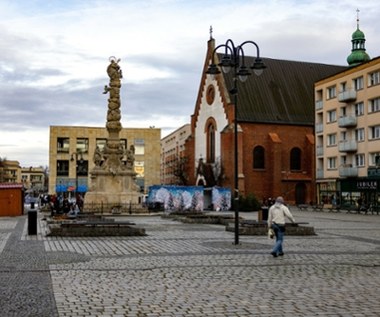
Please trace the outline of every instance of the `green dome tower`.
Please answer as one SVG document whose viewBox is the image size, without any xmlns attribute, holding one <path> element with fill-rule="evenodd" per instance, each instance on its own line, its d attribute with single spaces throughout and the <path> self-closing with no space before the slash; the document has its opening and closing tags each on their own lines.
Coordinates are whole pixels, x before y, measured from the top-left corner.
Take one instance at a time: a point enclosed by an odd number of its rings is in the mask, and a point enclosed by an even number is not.
<svg viewBox="0 0 380 317">
<path fill-rule="evenodd" d="M 357 14 L 357 27 L 356 31 L 352 34 L 352 47 L 351 54 L 347 57 L 347 61 L 350 67 L 351 66 L 355 66 L 370 60 L 370 56 L 366 53 L 365 44 L 365 36 L 363 32 L 359 29 L 359 17 Z M 356 11 L 359 13 L 359 10 Z"/>
</svg>

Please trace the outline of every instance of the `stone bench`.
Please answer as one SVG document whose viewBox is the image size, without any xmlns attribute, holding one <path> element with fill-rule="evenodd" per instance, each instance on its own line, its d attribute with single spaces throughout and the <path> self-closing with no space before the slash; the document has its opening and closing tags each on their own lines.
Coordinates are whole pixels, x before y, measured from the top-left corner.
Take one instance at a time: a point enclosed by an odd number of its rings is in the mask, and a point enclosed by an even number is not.
<svg viewBox="0 0 380 317">
<path fill-rule="evenodd" d="M 49 228 L 47 236 L 62 236 L 69 237 L 74 236 L 85 237 L 108 236 L 146 236 L 145 229 L 143 228 L 132 227 L 134 223 L 126 221 L 114 221 L 112 220 L 94 221 L 63 222 L 62 223 L 49 225 Z"/>
</svg>

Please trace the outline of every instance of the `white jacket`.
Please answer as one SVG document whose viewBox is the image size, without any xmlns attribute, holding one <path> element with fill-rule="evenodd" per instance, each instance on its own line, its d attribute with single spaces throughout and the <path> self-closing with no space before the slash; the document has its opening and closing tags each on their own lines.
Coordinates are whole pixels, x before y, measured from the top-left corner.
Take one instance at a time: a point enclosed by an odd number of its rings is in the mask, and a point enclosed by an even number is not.
<svg viewBox="0 0 380 317">
<path fill-rule="evenodd" d="M 284 225 L 285 223 L 285 217 L 287 217 L 290 221 L 294 223 L 295 221 L 293 216 L 287 207 L 281 203 L 276 203 L 270 207 L 268 215 L 268 227 L 271 227 L 273 223 L 275 223 L 280 225 Z"/>
</svg>

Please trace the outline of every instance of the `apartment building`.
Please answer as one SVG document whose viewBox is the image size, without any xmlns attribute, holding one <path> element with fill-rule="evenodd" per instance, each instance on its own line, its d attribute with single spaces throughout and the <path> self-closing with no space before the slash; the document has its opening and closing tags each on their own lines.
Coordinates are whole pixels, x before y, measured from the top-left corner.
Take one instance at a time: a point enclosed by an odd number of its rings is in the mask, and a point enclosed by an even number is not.
<svg viewBox="0 0 380 317">
<path fill-rule="evenodd" d="M 160 176 L 161 184 L 172 185 L 186 185 L 187 178 L 185 174 L 185 166 L 188 162 L 188 158 L 185 155 L 185 142 L 191 134 L 191 128 L 190 124 L 186 124 L 164 137 L 161 141 L 161 171 Z"/>
<path fill-rule="evenodd" d="M 380 172 L 380 56 L 371 60 L 358 63 L 358 61 L 348 69 L 334 76 L 329 77 L 315 83 L 315 96 L 316 124 L 315 128 L 316 142 L 316 167 L 317 199 L 321 203 L 344 205 L 355 205 L 358 201 L 370 205 L 377 205 L 379 196 Z M 347 58 L 350 63 L 352 54 Z"/>
<path fill-rule="evenodd" d="M 36 193 L 42 192 L 46 192 L 45 183 L 45 179 L 46 175 L 45 171 L 43 167 L 22 167 L 21 170 L 21 180 L 25 189 L 30 190 Z"/>
<path fill-rule="evenodd" d="M 13 160 L 1 159 L 0 157 L 0 183 L 21 183 L 21 170 L 20 163 L 17 161 Z"/>
<path fill-rule="evenodd" d="M 90 184 L 90 173 L 95 165 L 93 157 L 97 146 L 101 151 L 106 143 L 108 132 L 106 128 L 96 127 L 56 126 L 50 126 L 49 163 L 49 194 L 57 194 L 75 192 L 86 193 Z M 120 132 L 120 136 L 121 146 L 127 150 L 132 144 L 135 149 L 135 154 L 134 169 L 136 173 L 136 182 L 143 193 L 151 185 L 158 184 L 160 180 L 160 144 L 161 130 L 156 128 L 123 128 Z"/>
</svg>

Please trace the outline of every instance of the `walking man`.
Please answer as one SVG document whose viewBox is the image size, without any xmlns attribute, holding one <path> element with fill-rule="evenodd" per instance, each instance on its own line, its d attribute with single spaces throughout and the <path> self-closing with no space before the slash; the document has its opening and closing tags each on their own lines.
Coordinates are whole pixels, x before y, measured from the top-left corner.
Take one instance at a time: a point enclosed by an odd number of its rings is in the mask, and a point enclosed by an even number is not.
<svg viewBox="0 0 380 317">
<path fill-rule="evenodd" d="M 282 246 L 285 232 L 285 218 L 287 218 L 293 223 L 295 222 L 294 218 L 287 206 L 284 205 L 284 198 L 280 196 L 275 199 L 275 204 L 270 207 L 268 217 L 268 229 L 271 228 L 273 229 L 276 237 L 276 241 L 271 253 L 272 257 L 283 256 L 284 254 Z"/>
</svg>

